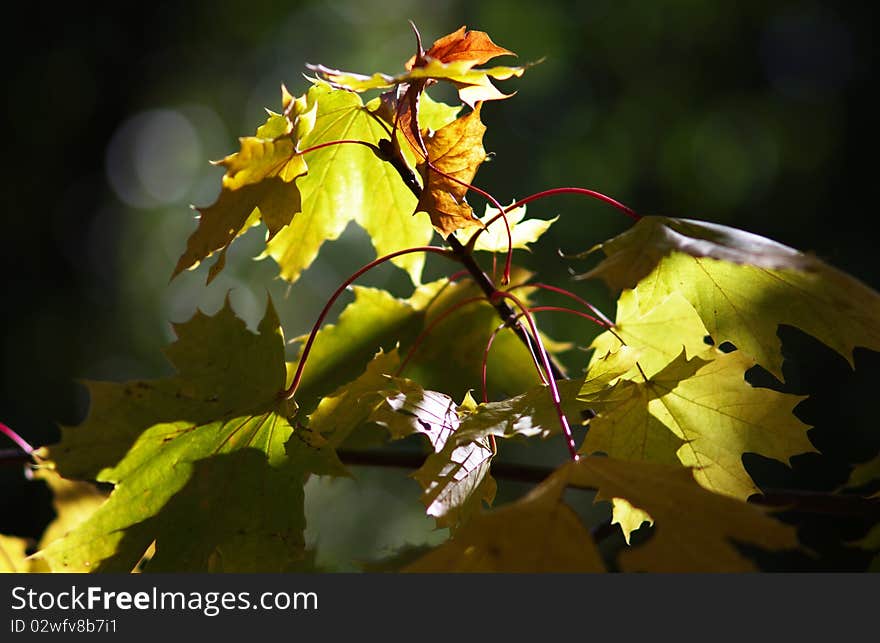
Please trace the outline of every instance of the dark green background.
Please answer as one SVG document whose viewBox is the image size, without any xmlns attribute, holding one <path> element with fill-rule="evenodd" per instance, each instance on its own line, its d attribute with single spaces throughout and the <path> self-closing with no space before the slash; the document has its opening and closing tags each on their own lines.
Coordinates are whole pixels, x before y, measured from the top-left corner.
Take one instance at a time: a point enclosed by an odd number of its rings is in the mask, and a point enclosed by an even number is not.
<svg viewBox="0 0 880 643">
<path fill-rule="evenodd" d="M 208 204 L 217 193 L 221 171 L 206 163 L 236 149 L 235 136 L 252 134 L 266 107 L 278 109 L 281 81 L 296 95 L 306 88 L 303 63 L 314 62 L 361 72 L 397 71 L 414 46 L 407 19 L 416 21 L 427 43 L 463 24 L 489 32 L 496 42 L 519 53 L 521 61 L 548 59 L 502 89 L 519 91 L 513 99 L 485 106 L 486 148 L 496 155 L 479 173 L 476 182 L 504 202 L 551 187 L 574 185 L 602 190 L 644 213 L 699 218 L 742 227 L 819 256 L 876 287 L 880 279 L 875 247 L 873 160 L 876 106 L 870 94 L 876 67 L 871 3 L 791 2 L 719 2 L 712 0 L 549 2 L 502 1 L 388 2 L 248 2 L 146 3 L 93 12 L 72 3 L 48 10 L 24 9 L 7 20 L 3 54 L 6 94 L 3 260 L 3 320 L 0 418 L 36 445 L 58 438 L 57 424 L 77 424 L 88 406 L 77 378 L 119 379 L 158 376 L 168 371 L 158 349 L 172 338 L 168 322 L 187 319 L 198 304 L 213 311 L 231 288 L 235 308 L 252 324 L 261 314 L 267 288 L 278 303 L 288 338 L 308 330 L 325 296 L 350 271 L 372 257 L 364 234 L 352 226 L 288 294 L 270 260 L 252 262 L 261 245 L 258 231 L 238 241 L 223 277 L 205 289 L 203 270 L 167 282 L 193 223 L 189 203 Z M 762 473 L 772 484 L 830 489 L 845 480 L 850 464 L 876 453 L 876 355 L 858 350 L 858 377 L 853 377 L 843 360 L 808 339 L 789 333 L 791 390 L 818 396 L 798 409 L 826 457 L 803 457 L 793 472 L 772 466 Z M 630 222 L 609 207 L 580 198 L 560 196 L 528 206 L 532 216 L 562 216 L 527 263 L 545 281 L 571 287 L 613 314 L 613 304 L 602 287 L 568 282 L 568 268 L 555 251 L 576 252 L 625 229 Z M 36 536 L 51 517 L 46 489 L 23 479 L 20 466 L 1 466 L 0 532 Z M 585 344 L 593 332 L 578 323 L 546 316 L 541 320 L 551 336 Z M 403 275 L 390 267 L 367 281 L 406 293 Z M 862 561 L 839 547 L 827 554 L 825 567 L 857 567 Z M 356 516 L 319 520 L 324 530 L 357 530 Z M 543 461 L 565 455 L 559 444 L 538 456 Z M 402 499 L 374 500 L 392 511 Z M 843 535 L 861 531 L 837 521 Z M 583 357 L 575 353 L 566 359 L 575 368 Z M 499 499 L 522 492 L 511 486 Z"/>
</svg>

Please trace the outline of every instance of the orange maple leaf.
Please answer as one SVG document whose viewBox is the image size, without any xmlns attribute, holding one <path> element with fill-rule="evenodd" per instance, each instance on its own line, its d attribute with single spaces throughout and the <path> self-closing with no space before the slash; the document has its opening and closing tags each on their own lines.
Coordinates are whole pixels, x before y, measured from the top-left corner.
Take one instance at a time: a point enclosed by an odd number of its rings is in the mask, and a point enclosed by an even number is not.
<svg viewBox="0 0 880 643">
<path fill-rule="evenodd" d="M 480 225 L 465 197 L 468 188 L 461 184 L 470 184 L 479 166 L 486 159 L 486 152 L 482 144 L 482 139 L 486 129 L 480 118 L 481 103 L 478 103 L 473 111 L 459 118 L 439 130 L 424 137 L 427 159 L 416 166 L 423 179 L 423 189 L 415 211 L 428 213 L 435 228 L 445 236 L 460 228 Z"/>
</svg>

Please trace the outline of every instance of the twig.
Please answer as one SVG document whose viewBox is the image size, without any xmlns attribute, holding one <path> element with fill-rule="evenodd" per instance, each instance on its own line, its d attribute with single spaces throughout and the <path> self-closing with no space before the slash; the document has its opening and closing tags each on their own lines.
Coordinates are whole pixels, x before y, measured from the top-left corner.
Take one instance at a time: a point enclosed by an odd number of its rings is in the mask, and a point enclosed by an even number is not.
<svg viewBox="0 0 880 643">
<path fill-rule="evenodd" d="M 537 340 L 530 335 L 529 331 L 519 326 L 516 322 L 516 314 L 512 307 L 503 299 L 492 298 L 497 289 L 493 281 L 480 267 L 472 255 L 460 241 L 451 233 L 444 239 L 455 255 L 490 301 L 500 317 L 517 336 L 526 347 L 530 347 L 529 338 L 532 345 L 537 345 Z M 384 140 L 378 143 L 384 154 L 381 158 L 391 164 L 399 174 L 404 183 L 417 199 L 421 198 L 422 189 L 411 169 L 394 150 L 389 140 L 387 144 Z M 564 368 L 552 357 L 548 355 L 554 380 L 567 379 Z"/>
<path fill-rule="evenodd" d="M 880 519 L 880 499 L 870 498 L 849 494 L 838 494 L 827 492 L 812 492 L 784 489 L 766 489 L 762 495 L 754 495 L 749 498 L 749 503 L 778 510 L 792 511 L 815 514 L 861 516 L 874 519 Z M 422 453 L 375 450 L 363 451 L 341 449 L 337 453 L 344 464 L 355 466 L 395 467 L 415 470 L 422 466 L 426 456 Z M 491 464 L 491 474 L 498 478 L 527 483 L 538 484 L 554 473 L 554 468 L 495 461 Z"/>
</svg>

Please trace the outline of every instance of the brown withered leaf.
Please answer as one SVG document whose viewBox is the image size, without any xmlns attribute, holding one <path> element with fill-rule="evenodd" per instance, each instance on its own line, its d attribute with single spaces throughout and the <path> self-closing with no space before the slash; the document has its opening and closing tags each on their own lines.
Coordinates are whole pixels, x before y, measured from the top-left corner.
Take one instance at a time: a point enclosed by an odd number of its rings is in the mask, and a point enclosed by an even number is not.
<svg viewBox="0 0 880 643">
<path fill-rule="evenodd" d="M 470 67 L 487 62 L 493 58 L 503 55 L 516 55 L 512 52 L 496 45 L 486 33 L 481 31 L 469 31 L 465 25 L 455 31 L 436 40 L 424 56 L 446 63 L 462 61 L 469 63 Z M 411 70 L 416 64 L 418 56 L 414 56 L 406 63 L 406 69 Z"/>
<path fill-rule="evenodd" d="M 415 211 L 428 213 L 435 228 L 445 236 L 460 228 L 480 225 L 466 199 L 467 188 L 460 183 L 471 183 L 479 165 L 486 159 L 486 153 L 481 141 L 486 130 L 480 119 L 480 103 L 474 110 L 424 138 L 429 160 L 416 165 L 422 177 L 423 190 Z M 439 174 L 432 166 L 449 176 Z"/>
</svg>

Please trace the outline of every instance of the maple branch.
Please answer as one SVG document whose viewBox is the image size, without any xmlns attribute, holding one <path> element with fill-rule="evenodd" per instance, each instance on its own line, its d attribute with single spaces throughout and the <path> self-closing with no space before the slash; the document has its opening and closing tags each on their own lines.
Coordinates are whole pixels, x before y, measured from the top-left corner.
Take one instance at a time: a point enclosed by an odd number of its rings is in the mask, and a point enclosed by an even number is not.
<svg viewBox="0 0 880 643">
<path fill-rule="evenodd" d="M 526 319 L 531 331 L 531 336 L 535 338 L 538 348 L 538 353 L 542 359 L 547 378 L 547 382 L 552 401 L 557 414 L 571 459 L 576 462 L 579 458 L 572 433 L 566 417 L 561 406 L 561 399 L 556 382 L 553 376 L 548 354 L 545 349 L 533 317 L 528 307 L 512 293 L 497 290 L 492 296 L 493 300 L 502 298 L 509 299 L 521 310 Z"/>
<path fill-rule="evenodd" d="M 786 489 L 765 489 L 762 495 L 753 495 L 749 499 L 748 503 L 781 510 L 814 514 L 862 516 L 880 520 L 880 499 L 848 494 L 837 494 L 829 492 L 817 492 Z M 397 452 L 389 450 L 358 450 L 340 449 L 336 453 L 345 465 L 403 468 L 415 470 L 423 466 L 426 455 L 420 452 Z M 512 481 L 536 484 L 541 483 L 556 470 L 550 467 L 493 461 L 491 465 L 491 473 L 494 477 Z M 588 490 L 588 487 L 572 486 L 571 489 Z"/>
<path fill-rule="evenodd" d="M 519 326 L 516 322 L 516 312 L 502 299 L 492 299 L 493 295 L 497 290 L 495 284 L 477 263 L 473 256 L 458 239 L 452 232 L 444 239 L 451 248 L 453 253 L 466 269 L 476 283 L 490 300 L 502 321 L 508 324 L 523 344 L 529 347 L 530 343 L 534 343 L 534 338 L 529 336 L 529 331 Z M 398 173 L 405 184 L 418 200 L 421 196 L 422 188 L 411 169 L 403 160 L 392 154 L 391 142 L 384 139 L 379 141 L 379 146 L 383 153 L 380 158 L 390 163 Z M 548 356 L 553 379 L 568 379 L 564 369 L 552 356 Z"/>
</svg>

